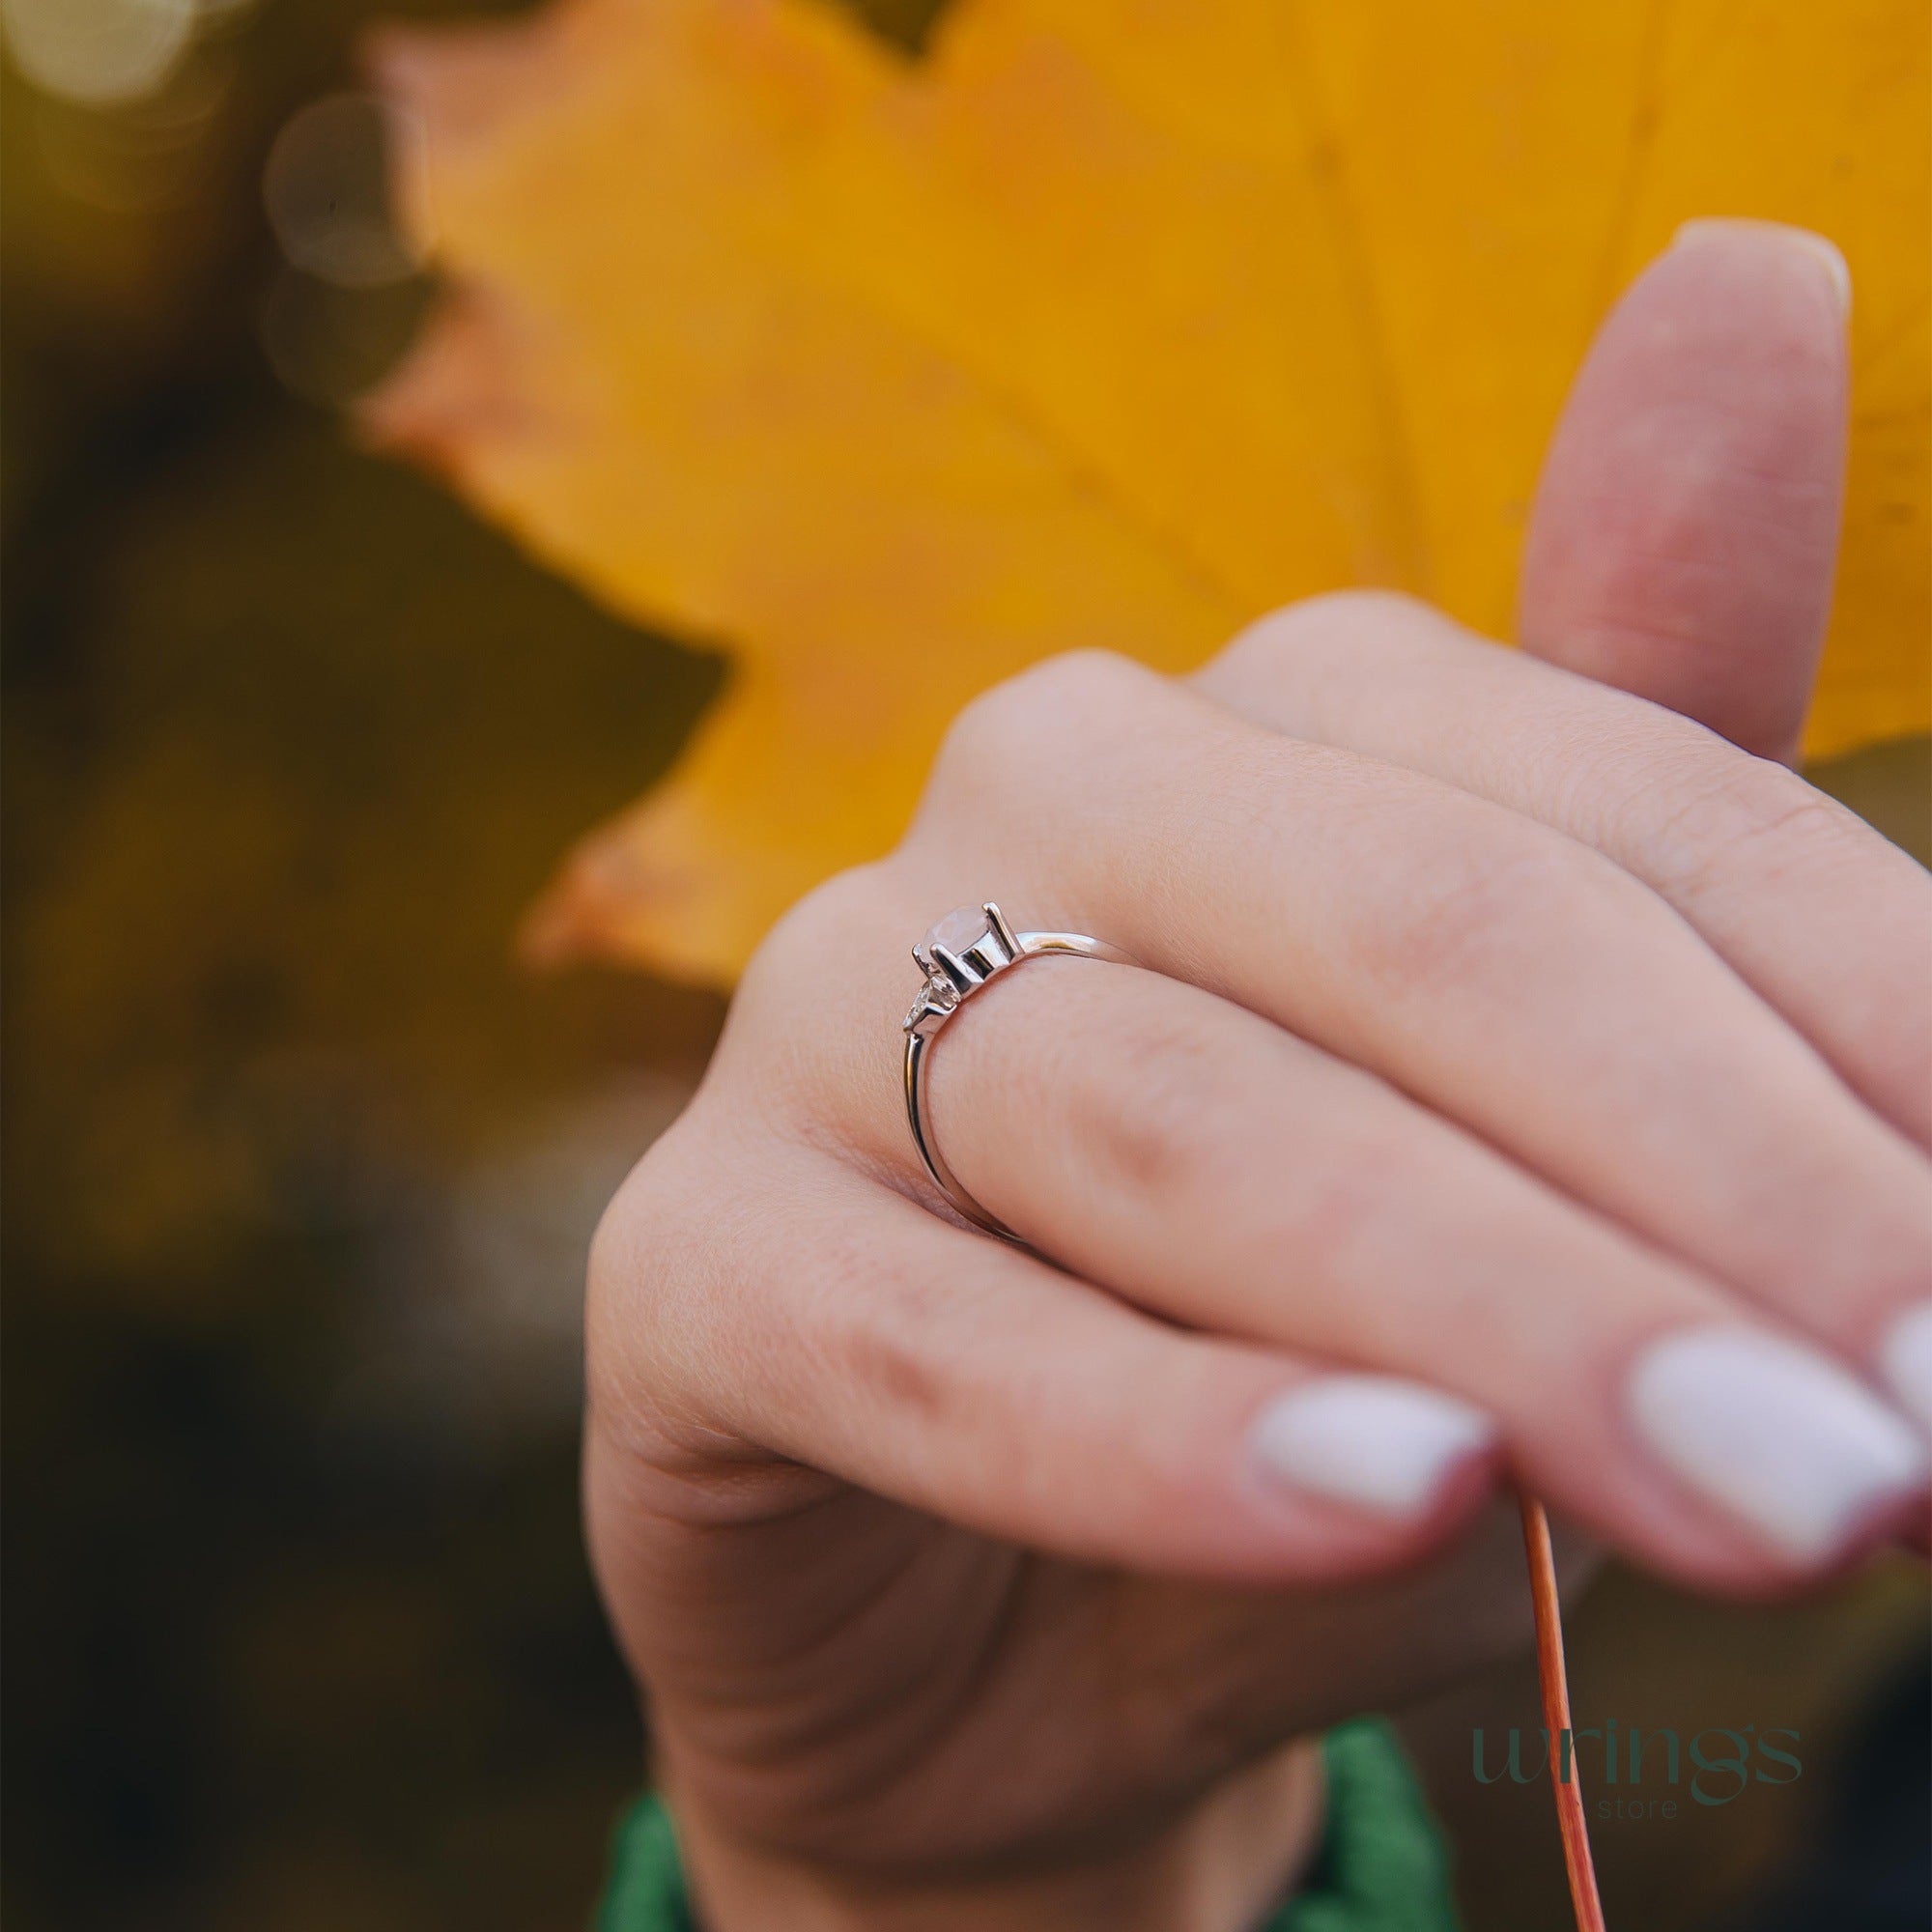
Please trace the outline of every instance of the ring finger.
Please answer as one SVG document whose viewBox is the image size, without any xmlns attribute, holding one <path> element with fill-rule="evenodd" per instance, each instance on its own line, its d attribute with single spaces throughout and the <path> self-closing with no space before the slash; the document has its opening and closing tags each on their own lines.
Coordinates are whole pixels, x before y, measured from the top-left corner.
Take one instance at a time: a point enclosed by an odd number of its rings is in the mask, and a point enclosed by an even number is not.
<svg viewBox="0 0 1932 1932">
<path fill-rule="evenodd" d="M 1697 1583 L 1746 1589 L 1833 1561 L 1888 1521 L 1921 1474 L 1913 1435 L 1849 1376 L 1707 1278 L 1652 1252 L 1371 1076 L 1202 990 L 1131 968 L 1040 959 L 964 1006 L 934 1045 L 931 1124 L 985 1208 L 1065 1265 L 1172 1321 L 1359 1369 L 1433 1382 L 1492 1414 L 1525 1481 L 1628 1551 Z M 1284 1482 L 1336 1490 L 1408 1452 L 1397 1418 L 1367 1403 L 1353 1418 L 1324 1395 L 1321 1435 L 1307 1432 L 1308 1398 L 1286 1400 L 1257 1422 L 1256 1446 Z M 1339 1459 L 1333 1427 L 1355 1421 L 1362 1434 Z"/>
<path fill-rule="evenodd" d="M 983 894 L 989 850 L 1040 921 L 1095 931 L 1161 973 L 1197 983 L 1366 1068 L 1491 1143 L 1568 1195 L 1877 1371 L 1889 1337 L 1923 1309 L 1932 1263 L 1932 1168 L 1907 1141 L 1855 1099 L 1808 1045 L 1654 894 L 1597 853 L 1537 822 L 1432 779 L 1345 752 L 1286 740 L 1118 659 L 1060 660 L 980 701 L 956 732 L 903 858 L 923 875 Z"/>
</svg>

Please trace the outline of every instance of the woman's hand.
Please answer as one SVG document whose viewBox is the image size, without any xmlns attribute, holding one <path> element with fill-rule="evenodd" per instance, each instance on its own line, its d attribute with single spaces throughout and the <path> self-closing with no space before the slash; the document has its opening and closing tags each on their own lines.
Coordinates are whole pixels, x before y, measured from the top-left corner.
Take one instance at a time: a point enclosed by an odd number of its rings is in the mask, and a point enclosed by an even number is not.
<svg viewBox="0 0 1932 1932">
<path fill-rule="evenodd" d="M 1142 1925 L 1236 1932 L 1291 1881 L 1317 1826 L 1313 1771 L 1290 1740 L 1425 1689 L 1515 1642 L 1527 1615 L 1513 1528 L 1485 1503 L 1506 1471 L 1633 1558 L 1701 1588 L 1765 1593 L 1838 1566 L 1900 1523 L 1925 1475 L 1906 1406 L 1932 1428 L 1931 884 L 1907 859 L 1790 774 L 1658 704 L 1485 642 L 1406 599 L 1347 594 L 1278 613 L 1183 685 L 1095 651 L 1053 661 L 989 693 L 957 721 L 912 831 L 889 859 L 831 882 L 786 918 L 751 967 L 699 1096 L 632 1177 L 601 1230 L 592 1265 L 587 1509 L 600 1578 L 642 1685 L 708 1925 L 748 1928 Z M 1794 735 L 1828 596 L 1843 410 L 1842 318 L 1828 261 L 1788 237 L 1724 229 L 1667 256 L 1609 326 L 1552 456 L 1526 579 L 1525 632 L 1573 661 L 1611 662 L 1776 752 Z M 907 1137 L 898 1069 L 911 942 L 939 914 L 990 896 L 1021 926 L 1094 933 L 1141 963 L 1032 959 L 960 1009 L 932 1050 L 931 1125 L 965 1185 L 1049 1262 L 963 1229 L 933 1194 Z"/>
</svg>

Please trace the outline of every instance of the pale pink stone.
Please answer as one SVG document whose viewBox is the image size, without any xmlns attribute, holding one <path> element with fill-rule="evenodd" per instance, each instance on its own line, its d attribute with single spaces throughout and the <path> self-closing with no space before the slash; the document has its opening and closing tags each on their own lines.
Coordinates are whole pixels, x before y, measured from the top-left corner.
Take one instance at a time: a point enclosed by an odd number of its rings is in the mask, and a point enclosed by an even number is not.
<svg viewBox="0 0 1932 1932">
<path fill-rule="evenodd" d="M 977 907 L 957 908 L 945 916 L 925 934 L 924 947 L 929 953 L 936 946 L 957 956 L 962 956 L 991 930 L 983 909 Z"/>
</svg>

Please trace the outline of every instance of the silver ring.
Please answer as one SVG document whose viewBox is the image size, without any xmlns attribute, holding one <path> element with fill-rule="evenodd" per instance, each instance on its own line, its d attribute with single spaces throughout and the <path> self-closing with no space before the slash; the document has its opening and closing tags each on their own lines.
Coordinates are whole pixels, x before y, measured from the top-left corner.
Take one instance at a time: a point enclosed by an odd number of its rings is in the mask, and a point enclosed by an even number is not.
<svg viewBox="0 0 1932 1932">
<path fill-rule="evenodd" d="M 1034 956 L 1057 953 L 1132 965 L 1130 956 L 1105 942 L 1078 933 L 1014 931 L 996 903 L 987 900 L 979 909 L 965 908 L 947 915 L 911 951 L 926 980 L 903 1021 L 905 1099 L 912 1139 L 929 1176 L 953 1208 L 978 1229 L 1023 1246 L 1022 1238 L 983 1208 L 958 1181 L 937 1148 L 925 1120 L 925 1085 L 931 1046 L 939 1032 L 962 1004 L 1002 973 Z"/>
</svg>

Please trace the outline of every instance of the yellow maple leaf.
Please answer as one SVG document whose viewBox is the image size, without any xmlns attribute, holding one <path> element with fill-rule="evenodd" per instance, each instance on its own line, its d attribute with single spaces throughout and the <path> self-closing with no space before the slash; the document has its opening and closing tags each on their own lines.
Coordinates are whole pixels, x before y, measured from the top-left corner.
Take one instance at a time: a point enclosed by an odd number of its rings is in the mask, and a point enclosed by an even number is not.
<svg viewBox="0 0 1932 1932">
<path fill-rule="evenodd" d="M 955 0 L 928 55 L 902 57 L 819 0 L 566 0 L 527 23 L 392 37 L 380 53 L 386 87 L 420 126 L 406 205 L 452 285 L 439 321 L 369 413 L 377 434 L 421 454 L 546 559 L 624 614 L 729 647 L 734 675 L 664 786 L 582 846 L 532 919 L 537 950 L 625 957 L 687 978 L 727 979 L 780 909 L 828 871 L 881 851 L 901 825 L 945 722 L 972 693 L 1040 654 L 1093 642 L 1181 668 L 1270 606 L 1351 582 L 1401 584 L 1495 636 L 1507 628 L 1527 497 L 1566 386 L 1608 301 L 1684 218 L 1716 213 L 1802 222 L 1836 239 L 1855 272 L 1855 427 L 1841 590 L 1808 749 L 1822 754 L 1932 724 L 1923 653 L 1932 591 L 1928 515 L 1928 16 L 1919 0 L 1474 0 L 1454 9 L 1415 0 Z"/>
</svg>

